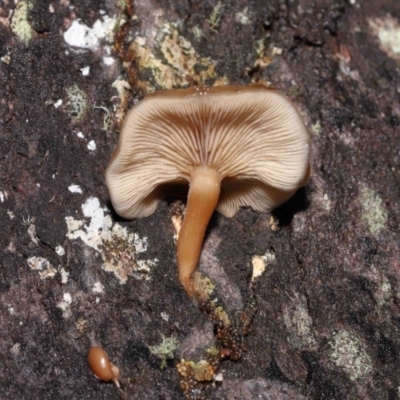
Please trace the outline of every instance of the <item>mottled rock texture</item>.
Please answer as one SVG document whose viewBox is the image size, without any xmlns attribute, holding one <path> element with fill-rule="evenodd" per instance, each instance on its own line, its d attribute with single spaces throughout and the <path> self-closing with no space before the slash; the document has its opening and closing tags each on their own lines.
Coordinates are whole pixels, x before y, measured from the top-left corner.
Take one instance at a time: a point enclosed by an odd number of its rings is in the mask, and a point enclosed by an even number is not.
<svg viewBox="0 0 400 400">
<path fill-rule="evenodd" d="M 400 392 L 400 232 L 400 2 L 396 0 L 232 0 L 135 0 L 59 0 L 3 0 L 0 5 L 0 385 L 1 399 L 184 399 L 175 367 L 181 356 L 197 357 L 196 350 L 213 343 L 213 330 L 202 310 L 188 299 L 177 280 L 173 222 L 168 208 L 172 199 L 162 202 L 155 214 L 145 219 L 125 222 L 112 211 L 103 174 L 116 142 L 124 112 L 149 90 L 190 85 L 263 82 L 285 93 L 297 106 L 309 127 L 313 153 L 311 178 L 307 186 L 270 216 L 243 209 L 231 220 L 215 213 L 211 222 L 200 269 L 212 278 L 228 313 L 244 305 L 253 290 L 259 305 L 252 332 L 245 338 L 247 350 L 240 361 L 225 360 L 220 367 L 222 381 L 206 385 L 203 395 L 211 399 L 396 399 Z M 100 344 L 120 369 L 122 390 L 96 380 L 87 364 L 87 353 L 92 343 Z M 177 337 L 183 346 L 161 371 L 159 359 L 150 353 L 148 346 L 160 344 L 160 334 Z M 253 256 L 265 256 L 266 270 L 250 290 Z"/>
</svg>

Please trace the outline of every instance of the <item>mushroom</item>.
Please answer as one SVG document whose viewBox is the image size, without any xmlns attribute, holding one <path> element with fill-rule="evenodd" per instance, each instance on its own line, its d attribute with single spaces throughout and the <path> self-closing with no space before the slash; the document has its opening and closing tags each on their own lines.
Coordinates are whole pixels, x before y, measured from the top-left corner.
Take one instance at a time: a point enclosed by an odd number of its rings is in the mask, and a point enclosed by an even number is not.
<svg viewBox="0 0 400 400">
<path fill-rule="evenodd" d="M 259 212 L 269 212 L 292 196 L 308 180 L 310 147 L 308 133 L 297 110 L 287 98 L 279 93 L 258 85 L 245 86 L 231 86 L 160 91 L 147 96 L 130 110 L 123 125 L 118 143 L 106 172 L 106 180 L 112 203 L 117 213 L 127 219 L 145 217 L 153 214 L 161 199 L 189 184 L 187 207 L 177 246 L 177 259 L 180 282 L 191 297 L 195 293 L 191 277 L 197 265 L 206 229 L 212 214 L 216 210 L 227 217 L 233 217 L 241 206 L 248 206 Z"/>
</svg>

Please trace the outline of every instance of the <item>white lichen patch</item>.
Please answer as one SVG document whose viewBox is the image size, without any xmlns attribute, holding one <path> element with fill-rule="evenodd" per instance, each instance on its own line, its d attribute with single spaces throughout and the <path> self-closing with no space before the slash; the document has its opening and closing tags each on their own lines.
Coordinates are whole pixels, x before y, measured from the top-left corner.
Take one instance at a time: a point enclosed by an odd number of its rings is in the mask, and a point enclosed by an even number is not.
<svg viewBox="0 0 400 400">
<path fill-rule="evenodd" d="M 4 56 L 0 57 L 0 61 L 6 64 L 7 65 L 9 65 L 11 61 L 11 52 L 7 52 Z"/>
<path fill-rule="evenodd" d="M 189 76 L 201 85 L 206 83 L 207 80 L 217 77 L 214 62 L 209 58 L 200 56 L 186 38 L 179 34 L 178 30 L 172 24 L 166 23 L 156 32 L 155 45 L 162 56 L 161 59 L 157 57 L 147 43 L 146 38 L 137 36 L 130 47 L 136 56 L 136 60 L 141 69 L 147 69 L 151 71 L 158 86 L 164 89 L 169 89 L 187 84 L 187 77 Z M 143 82 L 147 92 L 156 90 L 149 81 Z"/>
<path fill-rule="evenodd" d="M 37 246 L 39 245 L 39 240 L 36 234 L 36 228 L 34 224 L 30 224 L 28 227 L 27 231 L 28 235 L 32 242 L 33 243 Z"/>
<path fill-rule="evenodd" d="M 317 121 L 317 122 L 311 125 L 311 132 L 317 137 L 321 136 L 322 128 L 320 121 Z"/>
<path fill-rule="evenodd" d="M 98 281 L 94 283 L 92 290 L 93 293 L 104 293 L 104 285 L 100 282 Z"/>
<path fill-rule="evenodd" d="M 382 277 L 382 282 L 376 295 L 375 295 L 378 305 L 381 307 L 391 299 L 393 294 L 391 285 L 387 277 Z"/>
<path fill-rule="evenodd" d="M 161 317 L 164 321 L 168 322 L 170 317 L 168 313 L 164 312 L 163 312 L 159 315 L 161 315 Z"/>
<path fill-rule="evenodd" d="M 371 189 L 364 187 L 360 193 L 360 201 L 362 208 L 362 217 L 367 224 L 370 231 L 373 235 L 377 235 L 385 228 L 388 217 L 388 213 L 384 205 L 382 200 L 376 192 Z"/>
<path fill-rule="evenodd" d="M 253 22 L 250 19 L 248 9 L 248 7 L 245 7 L 242 11 L 235 13 L 235 22 L 240 24 L 243 25 L 249 25 Z"/>
<path fill-rule="evenodd" d="M 18 356 L 20 353 L 20 347 L 21 347 L 20 343 L 15 343 L 11 348 L 11 352 L 14 356 Z"/>
<path fill-rule="evenodd" d="M 57 272 L 57 271 L 51 264 L 50 267 L 47 269 L 43 271 L 39 271 L 40 278 L 43 279 L 50 278 L 54 278 Z"/>
<path fill-rule="evenodd" d="M 81 228 L 83 226 L 84 222 L 84 221 L 79 220 L 75 220 L 71 217 L 66 217 L 66 221 L 68 230 L 68 232 L 72 232 L 77 230 Z"/>
<path fill-rule="evenodd" d="M 204 33 L 202 29 L 198 26 L 193 26 L 190 31 L 191 31 L 195 39 L 198 41 L 204 36 Z"/>
<path fill-rule="evenodd" d="M 370 27 L 374 35 L 378 37 L 380 44 L 380 48 L 390 57 L 400 60 L 400 22 L 392 16 L 388 15 L 382 18 L 369 18 L 368 21 Z"/>
<path fill-rule="evenodd" d="M 94 151 L 95 151 L 97 147 L 96 148 L 96 144 L 94 140 L 91 140 L 87 145 L 88 150 L 93 152 Z"/>
<path fill-rule="evenodd" d="M 103 42 L 112 43 L 114 39 L 114 28 L 117 22 L 117 17 L 105 16 L 95 22 L 91 28 L 83 23 L 81 20 L 74 20 L 63 36 L 66 43 L 75 51 L 90 50 L 94 52 L 100 49 Z"/>
<path fill-rule="evenodd" d="M 65 218 L 68 229 L 67 237 L 71 240 L 81 239 L 87 245 L 97 251 L 101 255 L 103 262 L 102 268 L 107 271 L 113 272 L 121 284 L 126 283 L 128 276 L 132 276 L 138 279 L 150 279 L 151 268 L 157 264 L 158 259 L 150 260 L 137 260 L 136 255 L 147 251 L 147 237 L 141 238 L 136 234 L 128 233 L 127 229 L 117 223 L 113 225 L 111 217 L 106 208 L 102 208 L 98 199 L 91 197 L 82 205 L 82 210 L 85 217 L 90 219 L 90 224 L 83 221 L 78 221 L 69 216 Z"/>
<path fill-rule="evenodd" d="M 294 347 L 301 350 L 309 349 L 317 345 L 312 327 L 313 325 L 312 319 L 308 312 L 307 301 L 303 295 L 296 293 L 289 307 L 285 307 L 283 311 L 283 319 L 288 332 L 287 341 Z"/>
<path fill-rule="evenodd" d="M 255 255 L 252 259 L 252 263 L 253 269 L 251 281 L 252 281 L 263 274 L 265 270 L 266 266 L 266 264 L 262 256 Z"/>
<path fill-rule="evenodd" d="M 39 271 L 39 274 L 41 279 L 52 278 L 56 275 L 57 271 L 46 258 L 40 257 L 31 257 L 27 259 L 27 263 L 29 267 L 33 270 Z"/>
<path fill-rule="evenodd" d="M 60 268 L 59 266 L 59 271 L 61 279 L 61 283 L 64 284 L 66 284 L 68 281 L 69 276 L 69 272 L 68 272 L 62 267 Z"/>
<path fill-rule="evenodd" d="M 113 82 L 112 87 L 117 90 L 118 95 L 113 98 L 119 98 L 119 104 L 115 106 L 114 111 L 114 115 L 116 120 L 120 125 L 125 116 L 125 111 L 127 107 L 130 96 L 130 91 L 131 87 L 129 83 L 125 80 L 118 78 Z"/>
<path fill-rule="evenodd" d="M 326 192 L 323 196 L 323 207 L 328 213 L 331 209 L 332 203 L 327 193 Z"/>
<path fill-rule="evenodd" d="M 61 309 L 63 314 L 64 319 L 65 318 L 68 318 L 70 315 L 70 307 L 72 303 L 72 297 L 70 293 L 65 293 L 63 294 L 63 298 L 57 305 L 57 307 Z"/>
<path fill-rule="evenodd" d="M 268 250 L 266 253 L 260 256 L 258 255 L 253 256 L 252 261 L 252 266 L 253 268 L 251 281 L 253 282 L 256 278 L 260 277 L 265 271 L 266 267 L 271 264 L 275 261 L 275 253 L 272 251 Z"/>
<path fill-rule="evenodd" d="M 12 32 L 16 35 L 21 42 L 27 44 L 34 34 L 34 30 L 33 29 L 28 22 L 29 14 L 32 9 L 32 3 L 27 0 L 20 0 L 17 4 L 15 9 L 12 15 L 11 22 L 11 28 Z"/>
<path fill-rule="evenodd" d="M 331 361 L 345 372 L 349 377 L 353 381 L 367 376 L 372 371 L 372 361 L 370 357 L 367 353 L 364 345 L 355 333 L 343 329 L 333 333 L 332 337 L 329 343 L 330 347 L 328 354 Z"/>
<path fill-rule="evenodd" d="M 108 66 L 112 66 L 115 62 L 115 59 L 113 57 L 109 56 L 104 56 L 102 60 L 104 64 L 104 65 Z"/>
<path fill-rule="evenodd" d="M 86 66 L 82 68 L 80 68 L 80 70 L 83 76 L 89 76 L 90 70 L 90 66 Z"/>
<path fill-rule="evenodd" d="M 73 184 L 69 186 L 68 189 L 71 193 L 75 193 L 82 194 L 82 190 L 79 185 Z"/>
<path fill-rule="evenodd" d="M 63 103 L 63 101 L 64 100 L 60 99 L 56 101 L 53 105 L 56 109 L 60 107 Z"/>
<path fill-rule="evenodd" d="M 49 261 L 45 258 L 41 257 L 31 257 L 27 259 L 27 263 L 29 267 L 33 270 L 45 270 L 51 267 L 51 265 Z"/>
</svg>

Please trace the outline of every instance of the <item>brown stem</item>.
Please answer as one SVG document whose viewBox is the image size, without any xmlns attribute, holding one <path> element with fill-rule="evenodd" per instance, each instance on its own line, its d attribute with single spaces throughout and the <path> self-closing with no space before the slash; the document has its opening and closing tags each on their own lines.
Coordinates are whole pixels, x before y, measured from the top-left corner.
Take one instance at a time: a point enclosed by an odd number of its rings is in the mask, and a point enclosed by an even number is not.
<svg viewBox="0 0 400 400">
<path fill-rule="evenodd" d="M 194 294 L 193 289 L 193 285 L 191 276 L 197 265 L 201 250 L 206 229 L 211 216 L 215 209 L 218 202 L 220 191 L 220 176 L 214 169 L 207 167 L 197 167 L 191 175 L 190 185 L 185 216 L 179 236 L 177 248 L 177 258 L 178 262 L 179 278 L 184 288 L 191 298 Z"/>
</svg>

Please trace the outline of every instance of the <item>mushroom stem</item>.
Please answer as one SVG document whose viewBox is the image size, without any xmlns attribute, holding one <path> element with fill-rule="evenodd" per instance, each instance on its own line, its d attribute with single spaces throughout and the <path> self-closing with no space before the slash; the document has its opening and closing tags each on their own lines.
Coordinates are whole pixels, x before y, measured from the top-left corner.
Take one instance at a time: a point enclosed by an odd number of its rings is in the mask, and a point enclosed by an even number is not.
<svg viewBox="0 0 400 400">
<path fill-rule="evenodd" d="M 179 277 L 181 283 L 190 297 L 194 296 L 194 289 L 191 275 L 196 268 L 199 258 L 207 225 L 217 205 L 220 193 L 221 178 L 215 169 L 208 167 L 197 167 L 191 175 L 190 185 L 185 216 L 179 236 L 177 247 L 177 254 Z"/>
</svg>

